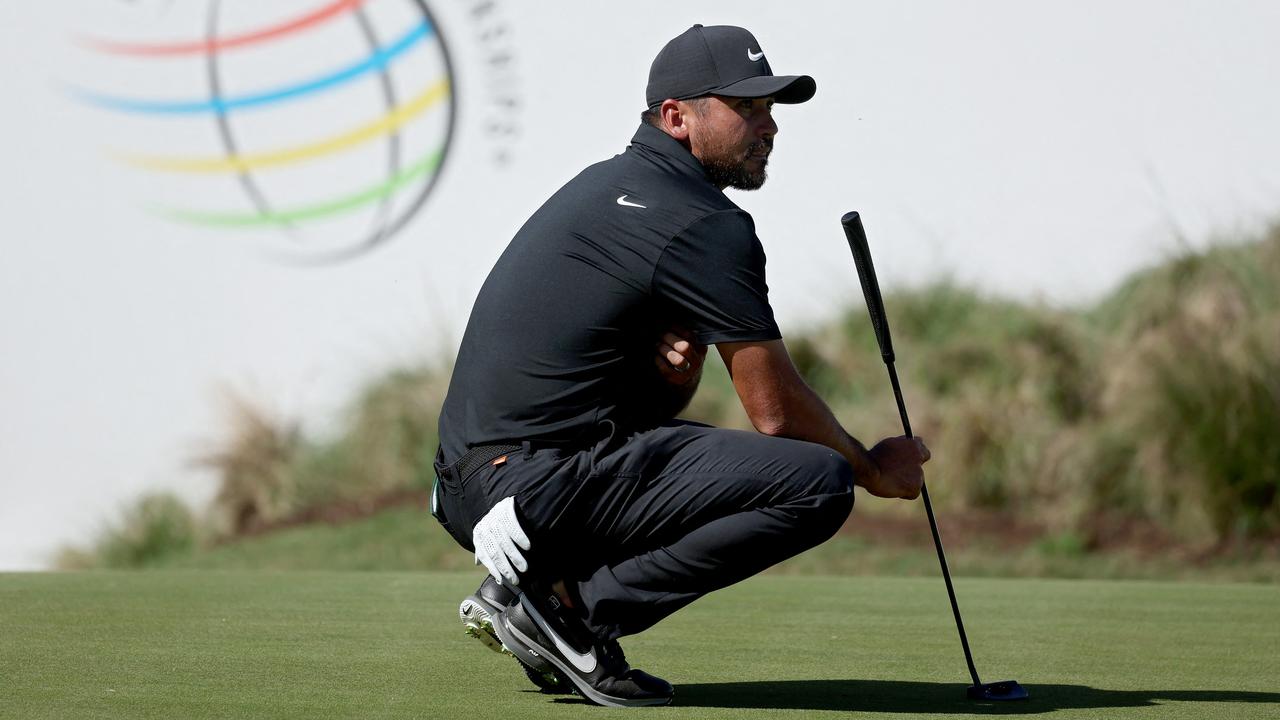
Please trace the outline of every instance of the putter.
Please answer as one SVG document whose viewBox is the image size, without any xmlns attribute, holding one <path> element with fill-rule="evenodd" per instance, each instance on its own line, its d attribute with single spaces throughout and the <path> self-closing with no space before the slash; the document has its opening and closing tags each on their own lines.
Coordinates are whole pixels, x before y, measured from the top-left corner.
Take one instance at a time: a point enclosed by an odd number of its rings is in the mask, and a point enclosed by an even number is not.
<svg viewBox="0 0 1280 720">
<path fill-rule="evenodd" d="M 857 212 L 848 212 L 840 219 L 855 261 L 864 296 L 881 354 L 889 375 L 905 435 L 914 438 L 910 425 L 894 363 L 895 358 L 882 298 L 861 219 Z M 973 661 L 960 613 L 936 521 L 927 489 L 923 484 L 921 492 L 939 561 L 969 672 L 974 684 L 967 689 L 966 697 L 976 700 L 1002 701 L 1027 699 L 1030 695 L 1016 680 L 1009 680 L 985 684 L 981 682 Z"/>
</svg>

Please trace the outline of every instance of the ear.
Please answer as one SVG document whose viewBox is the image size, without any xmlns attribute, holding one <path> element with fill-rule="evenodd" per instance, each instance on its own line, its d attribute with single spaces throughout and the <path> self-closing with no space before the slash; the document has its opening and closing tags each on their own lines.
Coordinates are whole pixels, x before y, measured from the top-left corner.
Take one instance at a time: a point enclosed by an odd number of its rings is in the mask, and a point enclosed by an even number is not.
<svg viewBox="0 0 1280 720">
<path fill-rule="evenodd" d="M 660 114 L 665 131 L 675 139 L 682 142 L 688 142 L 690 130 L 687 120 L 684 104 L 676 100 L 666 98 L 659 108 Z"/>
</svg>

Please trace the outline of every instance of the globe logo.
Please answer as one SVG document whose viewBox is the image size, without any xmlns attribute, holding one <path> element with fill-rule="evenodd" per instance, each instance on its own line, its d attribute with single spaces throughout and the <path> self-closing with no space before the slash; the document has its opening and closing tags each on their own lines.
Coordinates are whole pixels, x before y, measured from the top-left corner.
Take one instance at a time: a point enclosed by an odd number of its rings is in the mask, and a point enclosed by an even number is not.
<svg viewBox="0 0 1280 720">
<path fill-rule="evenodd" d="M 149 209 L 165 218 L 223 233 L 266 234 L 283 256 L 302 261 L 331 261 L 354 257 L 382 244 L 404 229 L 424 206 L 443 170 L 454 131 L 456 108 L 452 67 L 445 39 L 431 11 L 422 0 L 321 0 L 271 2 L 213 0 L 167 6 L 162 29 L 135 22 L 133 37 L 87 37 L 79 43 L 96 60 L 86 72 L 94 83 L 71 90 L 80 99 L 110 113 L 118 132 L 99 133 L 116 141 L 128 135 L 137 146 L 113 151 L 121 161 L 146 171 Z M 172 37 L 178 27 L 187 30 L 178 40 Z M 108 82 L 119 86 L 119 91 L 102 89 Z"/>
</svg>

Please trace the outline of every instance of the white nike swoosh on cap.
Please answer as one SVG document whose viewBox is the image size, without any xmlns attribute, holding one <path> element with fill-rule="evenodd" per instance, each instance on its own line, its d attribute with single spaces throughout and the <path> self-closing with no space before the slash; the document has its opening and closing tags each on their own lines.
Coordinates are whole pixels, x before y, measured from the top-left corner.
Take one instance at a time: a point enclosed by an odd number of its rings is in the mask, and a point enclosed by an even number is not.
<svg viewBox="0 0 1280 720">
<path fill-rule="evenodd" d="M 757 53 L 753 53 L 748 47 L 747 52 L 748 59 L 752 61 L 757 61 L 761 60 L 764 56 L 764 52 Z"/>
<path fill-rule="evenodd" d="M 585 674 L 595 670 L 597 663 L 596 657 L 592 653 L 585 654 L 579 653 L 561 639 L 550 625 L 530 603 L 524 602 L 524 608 L 532 617 L 541 630 L 550 636 L 560 653 L 566 657 L 577 669 Z"/>
<path fill-rule="evenodd" d="M 625 193 L 616 200 L 617 204 L 624 206 L 640 208 L 646 208 L 646 206 L 628 201 L 626 199 L 627 195 Z"/>
</svg>

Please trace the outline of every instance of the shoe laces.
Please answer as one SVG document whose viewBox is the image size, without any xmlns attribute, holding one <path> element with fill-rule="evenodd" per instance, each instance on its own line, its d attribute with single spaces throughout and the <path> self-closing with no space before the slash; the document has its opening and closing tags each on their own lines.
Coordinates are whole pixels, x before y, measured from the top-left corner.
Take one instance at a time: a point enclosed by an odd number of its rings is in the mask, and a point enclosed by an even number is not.
<svg viewBox="0 0 1280 720">
<path fill-rule="evenodd" d="M 600 661 L 613 676 L 620 676 L 631 670 L 625 654 L 620 644 L 615 640 L 597 642 L 595 645 L 597 654 Z"/>
</svg>

